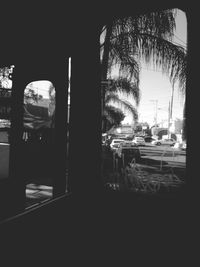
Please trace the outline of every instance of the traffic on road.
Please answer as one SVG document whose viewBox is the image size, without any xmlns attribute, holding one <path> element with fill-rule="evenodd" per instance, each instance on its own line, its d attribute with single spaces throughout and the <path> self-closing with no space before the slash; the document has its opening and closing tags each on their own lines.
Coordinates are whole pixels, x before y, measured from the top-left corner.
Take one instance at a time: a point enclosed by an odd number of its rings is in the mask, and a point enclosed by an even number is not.
<svg viewBox="0 0 200 267">
<path fill-rule="evenodd" d="M 148 192 L 152 193 L 159 192 L 178 192 L 175 190 L 180 190 L 184 187 L 186 176 L 186 144 L 185 148 L 173 140 L 160 140 L 159 144 L 150 139 L 146 142 L 137 143 L 135 138 L 129 140 L 122 138 L 109 138 L 102 143 L 102 177 L 106 185 L 113 190 L 124 190 L 124 185 L 127 191 L 132 190 L 142 192 Z"/>
</svg>

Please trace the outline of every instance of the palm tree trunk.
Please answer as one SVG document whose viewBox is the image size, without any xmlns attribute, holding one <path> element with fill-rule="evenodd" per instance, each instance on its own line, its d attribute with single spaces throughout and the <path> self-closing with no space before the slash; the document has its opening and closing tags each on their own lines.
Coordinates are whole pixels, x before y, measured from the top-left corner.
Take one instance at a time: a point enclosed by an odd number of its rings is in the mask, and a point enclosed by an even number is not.
<svg viewBox="0 0 200 267">
<path fill-rule="evenodd" d="M 107 80 L 108 64 L 109 59 L 110 43 L 110 39 L 112 32 L 112 23 L 111 21 L 108 25 L 107 23 L 105 39 L 104 44 L 104 48 L 102 61 L 101 68 L 101 79 L 102 81 L 106 81 Z M 104 84 L 101 86 L 102 90 L 102 116 L 105 108 L 105 99 L 106 85 Z M 105 132 L 106 125 L 105 124 L 103 119 L 102 121 L 102 131 Z"/>
</svg>

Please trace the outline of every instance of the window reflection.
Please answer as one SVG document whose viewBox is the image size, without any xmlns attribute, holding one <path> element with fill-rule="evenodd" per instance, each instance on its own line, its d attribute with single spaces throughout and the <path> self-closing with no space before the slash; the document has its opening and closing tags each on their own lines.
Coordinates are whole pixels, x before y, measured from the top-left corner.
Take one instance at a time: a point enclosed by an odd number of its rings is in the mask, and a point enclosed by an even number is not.
<svg viewBox="0 0 200 267">
<path fill-rule="evenodd" d="M 29 138 L 25 140 L 28 141 L 37 137 L 40 139 L 38 141 L 45 138 L 41 138 L 41 131 L 47 129 L 54 128 L 55 120 L 55 89 L 52 83 L 45 81 L 40 81 L 36 82 L 29 83 L 24 92 L 24 127 L 27 131 L 31 132 L 32 129 L 32 135 L 29 135 Z"/>
<path fill-rule="evenodd" d="M 23 123 L 24 127 L 23 137 L 24 145 L 24 170 L 27 181 L 26 191 L 27 203 L 27 207 L 37 204 L 52 198 L 53 174 L 52 168 L 53 164 L 53 147 L 54 139 L 55 117 L 55 86 L 49 81 L 33 81 L 27 85 L 24 91 L 24 119 Z"/>
<path fill-rule="evenodd" d="M 187 23 L 185 13 L 178 9 L 173 9 L 120 18 L 116 18 L 102 27 L 100 39 L 102 115 L 102 179 L 107 189 L 139 193 L 147 195 L 165 193 L 178 193 L 185 188 L 186 172 L 186 131 L 185 120 L 187 45 Z"/>
</svg>

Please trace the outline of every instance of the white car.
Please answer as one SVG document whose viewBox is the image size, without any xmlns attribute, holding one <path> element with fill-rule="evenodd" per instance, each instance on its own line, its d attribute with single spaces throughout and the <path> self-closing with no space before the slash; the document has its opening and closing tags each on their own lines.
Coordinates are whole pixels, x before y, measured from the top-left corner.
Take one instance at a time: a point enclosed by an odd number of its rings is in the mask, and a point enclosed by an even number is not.
<svg viewBox="0 0 200 267">
<path fill-rule="evenodd" d="M 142 137 L 134 137 L 134 138 L 132 142 L 137 145 L 144 146 L 145 146 L 145 139 Z"/>
<path fill-rule="evenodd" d="M 110 144 L 110 146 L 111 150 L 115 150 L 118 149 L 120 143 L 124 142 L 124 140 L 122 139 L 113 139 Z"/>
<path fill-rule="evenodd" d="M 184 150 L 186 150 L 187 146 L 187 144 L 188 143 L 184 142 L 183 141 L 181 149 Z"/>
<path fill-rule="evenodd" d="M 152 141 L 153 146 L 154 145 L 159 145 L 157 146 L 162 145 L 174 146 L 175 142 L 176 143 L 175 139 L 171 138 L 167 139 L 165 139 Z"/>
</svg>

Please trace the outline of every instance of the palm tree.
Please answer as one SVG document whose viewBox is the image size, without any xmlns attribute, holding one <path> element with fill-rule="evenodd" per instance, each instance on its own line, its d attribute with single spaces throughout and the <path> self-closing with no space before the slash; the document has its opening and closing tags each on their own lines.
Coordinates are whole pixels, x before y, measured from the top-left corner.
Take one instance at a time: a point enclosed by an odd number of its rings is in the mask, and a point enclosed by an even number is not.
<svg viewBox="0 0 200 267">
<path fill-rule="evenodd" d="M 111 128 L 114 126 L 118 126 L 122 123 L 121 122 L 125 117 L 125 116 L 121 109 L 120 109 L 108 104 L 108 105 L 105 106 L 104 113 L 102 117 L 102 119 L 104 123 L 105 127 L 104 128 L 106 132 Z"/>
<path fill-rule="evenodd" d="M 101 78 L 103 82 L 108 79 L 114 66 L 118 66 L 119 72 L 119 77 L 126 77 L 127 81 L 134 82 L 135 87 L 139 88 L 139 75 L 140 67 L 139 63 L 141 59 L 144 59 L 146 63 L 150 63 L 151 60 L 155 67 L 161 68 L 163 72 L 168 74 L 172 84 L 179 80 L 179 87 L 182 92 L 185 93 L 186 74 L 186 60 L 187 58 L 185 49 L 172 43 L 172 39 L 174 34 L 175 25 L 176 10 L 166 10 L 153 12 L 132 17 L 127 17 L 112 19 L 103 27 L 100 41 L 101 63 Z M 107 90 L 104 86 L 103 97 L 105 100 L 106 90 Z"/>
<path fill-rule="evenodd" d="M 104 98 L 105 104 L 103 112 L 103 132 L 105 132 L 107 128 L 106 123 L 108 121 L 112 122 L 111 124 L 115 123 L 119 123 L 118 120 L 116 122 L 116 118 L 118 118 L 120 113 L 124 115 L 123 117 L 121 114 L 121 122 L 124 117 L 125 117 L 124 112 L 128 111 L 133 116 L 133 120 L 137 121 L 138 119 L 138 114 L 137 110 L 134 106 L 133 104 L 126 100 L 121 99 L 118 94 L 118 93 L 122 92 L 126 94 L 127 96 L 131 95 L 134 97 L 136 106 L 139 104 L 140 96 L 139 88 L 132 82 L 131 82 L 126 78 L 115 78 L 111 80 L 110 81 L 110 85 L 106 87 L 105 100 Z M 118 109 L 112 105 L 117 104 L 119 108 Z M 115 116 L 117 112 L 118 116 Z"/>
</svg>

